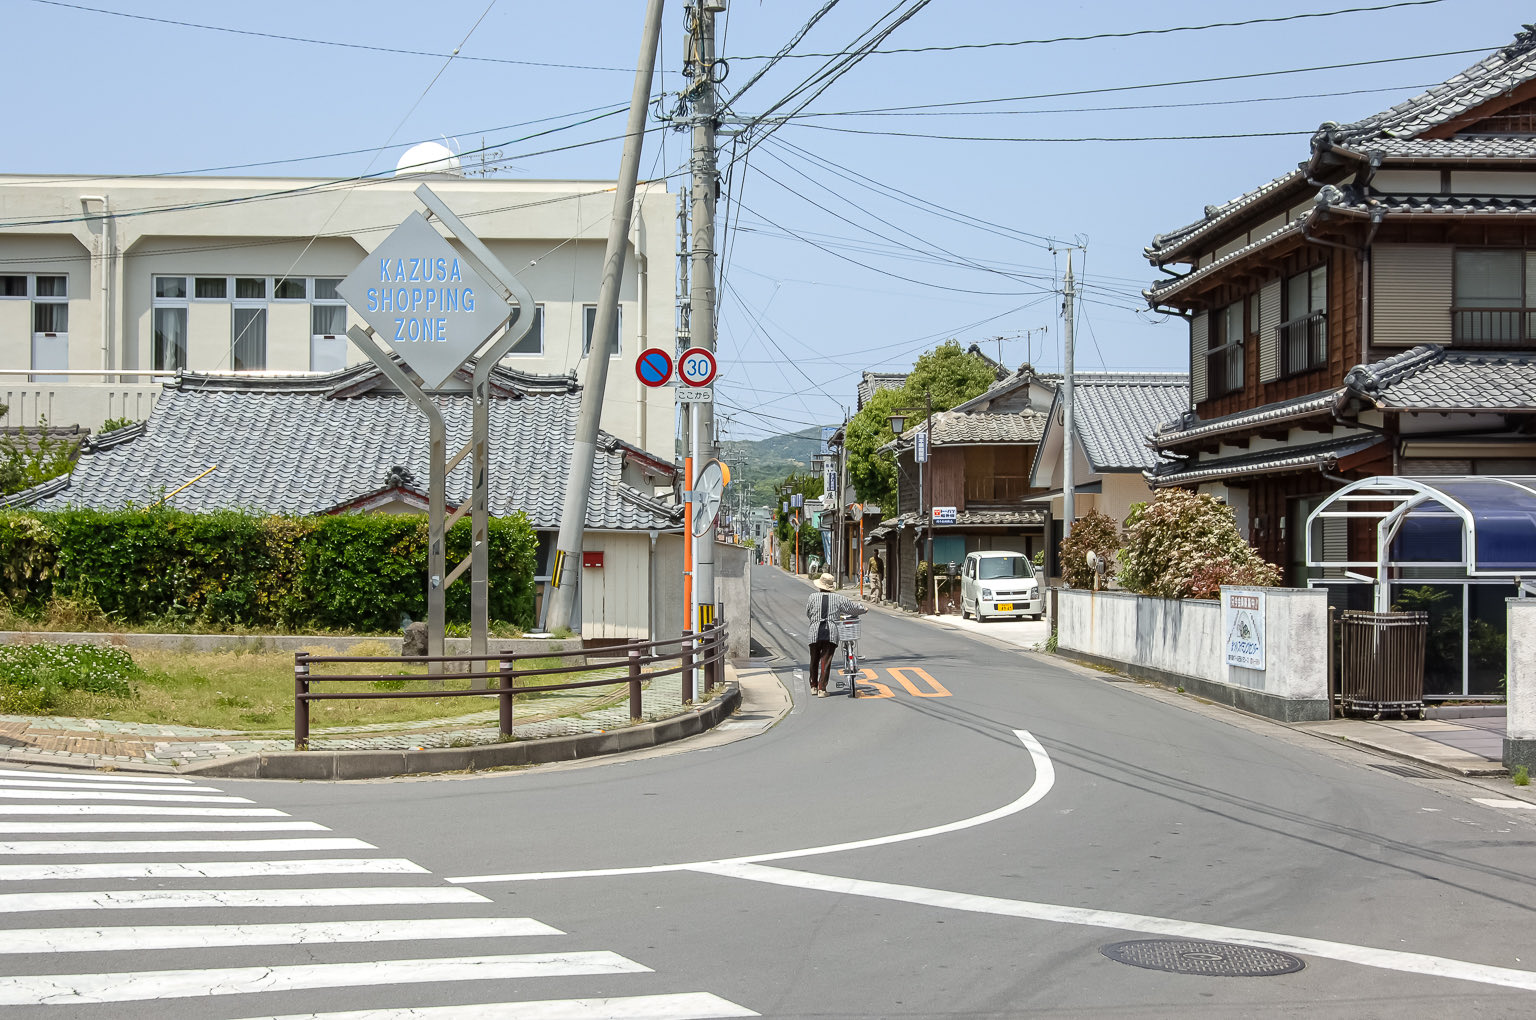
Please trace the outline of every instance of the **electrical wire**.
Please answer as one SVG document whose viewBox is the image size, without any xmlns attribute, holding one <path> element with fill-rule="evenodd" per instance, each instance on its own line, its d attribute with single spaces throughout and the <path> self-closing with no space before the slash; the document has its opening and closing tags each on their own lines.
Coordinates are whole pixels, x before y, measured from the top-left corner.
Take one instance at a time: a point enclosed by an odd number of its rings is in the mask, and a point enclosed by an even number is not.
<svg viewBox="0 0 1536 1020">
<path fill-rule="evenodd" d="M 1234 21 L 1099 33 L 1084 35 L 1004 41 L 880 49 L 870 51 L 880 54 L 908 54 L 1002 48 L 1152 36 L 1324 18 L 1360 13 L 1369 13 L 1401 8 L 1435 5 L 1445 0 L 1398 0 L 1398 2 L 1366 7 L 1357 7 L 1318 12 L 1311 12 Z M 793 54 L 801 58 L 834 56 L 835 54 L 813 53 Z M 740 60 L 769 59 L 761 55 L 734 58 Z"/>
</svg>

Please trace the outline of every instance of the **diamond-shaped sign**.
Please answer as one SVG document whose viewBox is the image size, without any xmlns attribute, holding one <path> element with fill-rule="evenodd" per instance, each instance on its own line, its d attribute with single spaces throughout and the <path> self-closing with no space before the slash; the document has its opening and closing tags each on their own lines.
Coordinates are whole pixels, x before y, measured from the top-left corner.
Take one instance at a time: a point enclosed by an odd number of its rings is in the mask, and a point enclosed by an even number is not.
<svg viewBox="0 0 1536 1020">
<path fill-rule="evenodd" d="M 411 213 L 337 288 L 338 293 L 421 378 L 425 389 L 437 389 L 492 335 L 501 329 L 511 315 L 511 305 L 418 213 Z"/>
</svg>

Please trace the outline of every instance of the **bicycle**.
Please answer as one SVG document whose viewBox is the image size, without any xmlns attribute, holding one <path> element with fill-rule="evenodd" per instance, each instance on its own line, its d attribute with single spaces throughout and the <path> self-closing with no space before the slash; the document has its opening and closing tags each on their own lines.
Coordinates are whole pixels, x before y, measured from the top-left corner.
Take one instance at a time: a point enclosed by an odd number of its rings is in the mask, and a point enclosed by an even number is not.
<svg viewBox="0 0 1536 1020">
<path fill-rule="evenodd" d="M 850 698 L 856 698 L 858 694 L 857 678 L 861 674 L 858 662 L 858 639 L 860 635 L 860 620 L 855 616 L 839 616 L 837 621 L 838 635 L 844 658 L 844 666 L 840 671 L 844 676 L 848 686 Z"/>
</svg>

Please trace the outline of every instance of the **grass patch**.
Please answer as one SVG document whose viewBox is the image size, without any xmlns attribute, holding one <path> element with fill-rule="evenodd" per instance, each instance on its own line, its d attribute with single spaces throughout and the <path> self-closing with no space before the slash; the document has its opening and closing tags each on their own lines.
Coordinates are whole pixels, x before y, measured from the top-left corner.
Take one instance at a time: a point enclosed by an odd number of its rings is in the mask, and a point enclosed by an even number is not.
<svg viewBox="0 0 1536 1020">
<path fill-rule="evenodd" d="M 117 666 L 111 677 L 126 677 L 120 686 L 103 685 L 99 673 L 86 668 L 37 670 L 38 683 L 18 683 L 19 671 L 0 663 L 0 714 L 70 716 L 252 732 L 291 731 L 294 720 L 294 657 L 288 652 L 203 652 L 139 649 L 131 657 L 122 649 L 85 645 L 36 645 L 0 645 L 0 653 L 70 663 L 100 660 Z M 495 695 L 311 702 L 311 728 L 398 723 L 453 718 L 498 707 Z M 471 681 L 433 681 L 422 664 L 315 663 L 311 676 L 390 671 L 400 679 L 312 684 L 312 690 L 470 689 Z M 517 696 L 515 713 L 524 720 L 554 714 L 570 705 L 556 706 L 554 698 L 580 693 L 584 709 L 626 699 L 628 689 L 622 678 L 612 687 L 596 687 L 580 692 L 528 693 Z M 519 687 L 589 679 L 588 673 L 520 677 Z M 553 668 L 565 663 L 555 657 L 521 661 L 521 668 Z M 371 654 L 365 642 L 341 642 L 343 654 Z M 70 675 L 97 677 L 88 684 L 66 682 Z M 87 652 L 41 653 L 31 649 L 89 649 Z M 335 648 L 317 646 L 307 649 L 315 654 L 338 654 Z"/>
<path fill-rule="evenodd" d="M 1530 782 L 1530 777 L 1528 767 L 1524 765 L 1517 765 L 1513 770 L 1511 774 L 1511 780 L 1515 786 L 1527 786 Z"/>
</svg>

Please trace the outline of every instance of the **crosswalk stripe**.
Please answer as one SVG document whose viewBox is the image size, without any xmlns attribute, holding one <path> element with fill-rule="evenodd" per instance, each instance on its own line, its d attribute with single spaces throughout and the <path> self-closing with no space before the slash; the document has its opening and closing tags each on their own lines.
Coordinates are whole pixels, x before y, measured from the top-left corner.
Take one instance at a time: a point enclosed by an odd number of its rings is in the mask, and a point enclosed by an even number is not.
<svg viewBox="0 0 1536 1020">
<path fill-rule="evenodd" d="M 194 821 L 117 822 L 50 822 L 0 823 L 0 834 L 129 833 L 229 832 L 254 831 L 330 831 L 328 827 L 312 821 L 235 821 L 214 822 Z"/>
<path fill-rule="evenodd" d="M 419 959 L 330 964 L 86 974 L 28 975 L 0 978 L 0 1005 L 25 1005 L 117 1002 L 324 988 L 569 976 L 585 976 L 651 972 L 648 968 L 609 951 L 490 956 L 452 959 Z"/>
<path fill-rule="evenodd" d="M 488 898 L 469 890 L 456 887 L 385 887 L 265 889 L 184 889 L 114 890 L 0 894 L 0 913 L 43 911 L 125 909 L 244 908 L 248 909 L 298 907 L 486 903 Z"/>
<path fill-rule="evenodd" d="M 137 775 L 107 775 L 91 772 L 47 772 L 13 769 L 0 769 L 0 777 L 30 778 L 34 779 L 49 777 L 76 779 L 108 784 L 115 783 L 138 783 L 172 785 L 180 785 L 191 784 L 194 780 L 178 777 L 143 776 Z"/>
<path fill-rule="evenodd" d="M 0 842 L 0 855 L 137 854 L 180 853 L 254 853 L 378 849 L 374 845 L 355 838 L 305 838 L 226 840 L 105 841 L 34 841 Z"/>
<path fill-rule="evenodd" d="M 335 874 L 428 874 L 429 870 L 411 861 L 400 858 L 336 858 L 327 859 L 276 861 L 220 861 L 196 863 L 158 861 L 72 864 L 0 865 L 0 881 L 81 880 L 135 878 L 179 878 L 282 877 Z"/>
<path fill-rule="evenodd" d="M 257 924 L 140 926 L 99 928 L 57 928 L 6 931 L 0 942 L 0 954 L 18 954 L 186 949 L 237 946 L 303 945 L 564 935 L 560 930 L 530 918 L 435 918 L 416 920 L 377 920 Z"/>
<path fill-rule="evenodd" d="M 297 1014 L 249 1020 L 713 1020 L 717 1018 L 752 1017 L 761 1015 L 710 993 L 682 993 L 620 997 L 550 1000 L 349 1011 L 343 1012 Z"/>
<path fill-rule="evenodd" d="M 272 808 L 259 808 L 138 805 L 132 804 L 32 804 L 12 805 L 0 804 L 0 816 L 69 815 L 122 815 L 216 817 L 288 817 L 287 812 Z"/>
<path fill-rule="evenodd" d="M 60 800 L 81 799 L 194 803 L 253 803 L 247 798 L 224 795 L 218 796 L 195 794 L 165 794 L 130 792 L 111 790 L 38 790 L 0 789 L 0 799 L 27 799 Z"/>
<path fill-rule="evenodd" d="M 23 789 L 40 788 L 63 789 L 90 789 L 97 785 L 89 781 L 73 781 L 69 776 L 59 780 L 19 779 L 0 779 L 0 789 Z M 115 790 L 126 790 L 165 791 L 169 789 L 191 792 L 223 792 L 214 787 L 190 785 L 171 788 L 161 784 L 124 783 L 109 788 Z"/>
</svg>

